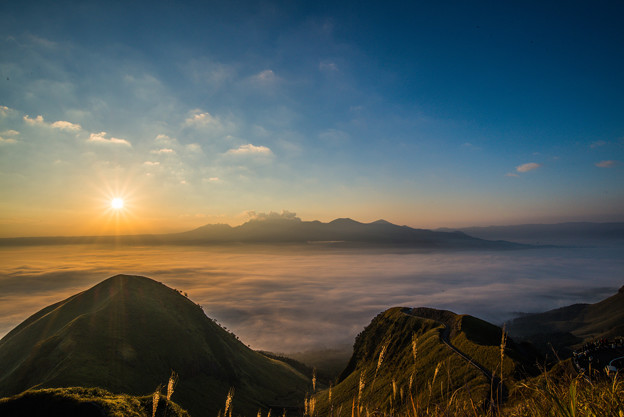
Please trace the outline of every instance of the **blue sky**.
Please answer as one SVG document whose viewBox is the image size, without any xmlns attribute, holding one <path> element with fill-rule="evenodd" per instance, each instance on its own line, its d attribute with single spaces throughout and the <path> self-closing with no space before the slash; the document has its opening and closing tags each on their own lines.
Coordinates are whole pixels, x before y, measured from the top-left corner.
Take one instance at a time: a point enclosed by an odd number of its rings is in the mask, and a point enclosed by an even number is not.
<svg viewBox="0 0 624 417">
<path fill-rule="evenodd" d="M 241 223 L 255 213 L 287 210 L 306 220 L 348 217 L 367 222 L 380 218 L 417 227 L 457 226 L 538 222 L 624 220 L 624 27 L 622 2 L 394 2 L 171 2 L 45 2 L 25 1 L 0 4 L 0 157 L 0 224 L 5 235 L 176 231 L 214 222 Z M 124 218 L 111 222 L 108 202 L 117 195 L 126 199 Z"/>
</svg>

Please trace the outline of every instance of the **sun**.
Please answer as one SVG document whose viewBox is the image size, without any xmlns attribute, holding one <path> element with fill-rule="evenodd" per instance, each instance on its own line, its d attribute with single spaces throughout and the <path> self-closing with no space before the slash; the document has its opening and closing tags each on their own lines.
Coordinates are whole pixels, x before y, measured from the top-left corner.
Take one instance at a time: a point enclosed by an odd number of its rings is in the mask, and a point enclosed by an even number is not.
<svg viewBox="0 0 624 417">
<path fill-rule="evenodd" d="M 124 200 L 121 198 L 113 198 L 111 202 L 111 208 L 115 210 L 119 210 L 123 208 L 124 206 Z"/>
</svg>

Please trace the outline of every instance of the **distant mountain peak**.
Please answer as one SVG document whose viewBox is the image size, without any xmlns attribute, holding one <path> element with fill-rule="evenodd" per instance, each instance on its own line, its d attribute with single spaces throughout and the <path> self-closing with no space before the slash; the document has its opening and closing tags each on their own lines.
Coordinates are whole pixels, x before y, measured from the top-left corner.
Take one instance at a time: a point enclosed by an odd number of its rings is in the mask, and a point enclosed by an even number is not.
<svg viewBox="0 0 624 417">
<path fill-rule="evenodd" d="M 394 224 L 383 219 L 379 219 L 369 224 L 387 225 L 394 225 Z"/>
</svg>

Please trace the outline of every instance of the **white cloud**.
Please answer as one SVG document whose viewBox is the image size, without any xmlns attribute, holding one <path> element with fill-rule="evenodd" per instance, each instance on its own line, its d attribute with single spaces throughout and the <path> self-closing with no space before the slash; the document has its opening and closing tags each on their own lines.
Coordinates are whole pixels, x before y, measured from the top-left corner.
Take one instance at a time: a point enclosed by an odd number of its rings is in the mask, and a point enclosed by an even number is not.
<svg viewBox="0 0 624 417">
<path fill-rule="evenodd" d="M 132 146 L 130 142 L 125 139 L 116 138 L 112 137 L 108 139 L 104 137 L 108 134 L 105 132 L 98 133 L 92 133 L 87 141 L 89 142 L 96 143 L 113 144 L 118 145 L 122 145 L 130 147 Z"/>
<path fill-rule="evenodd" d="M 175 150 L 174 150 L 170 148 L 161 148 L 163 149 L 156 150 L 152 150 L 151 153 L 154 154 L 160 154 L 158 155 L 167 154 L 174 154 L 176 153 Z"/>
<path fill-rule="evenodd" d="M 157 161 L 146 161 L 145 160 L 144 165 L 149 166 L 157 166 L 161 163 Z"/>
<path fill-rule="evenodd" d="M 199 110 L 194 110 L 191 116 L 184 121 L 187 126 L 197 126 L 201 127 L 208 126 L 212 127 L 221 128 L 222 124 L 219 118 L 212 115 L 208 112 L 202 112 Z"/>
<path fill-rule="evenodd" d="M 82 129 L 80 125 L 81 124 L 76 124 L 66 121 L 57 121 L 53 123 L 52 122 L 51 127 L 63 130 L 78 131 Z"/>
<path fill-rule="evenodd" d="M 600 140 L 595 142 L 594 142 L 590 144 L 590 148 L 595 148 L 603 146 L 607 144 L 607 142 Z"/>
<path fill-rule="evenodd" d="M 5 116 L 12 112 L 12 109 L 6 106 L 0 106 L 0 115 L 4 117 Z"/>
<path fill-rule="evenodd" d="M 218 177 L 211 177 L 206 181 L 213 182 L 219 182 L 220 180 L 220 178 Z"/>
<path fill-rule="evenodd" d="M 11 144 L 16 143 L 18 142 L 14 139 L 10 138 L 6 138 L 0 137 L 0 144 Z"/>
<path fill-rule="evenodd" d="M 595 166 L 602 168 L 610 168 L 618 164 L 618 161 L 612 160 L 603 160 L 605 161 L 601 161 L 595 164 Z"/>
<path fill-rule="evenodd" d="M 16 136 L 20 134 L 20 132 L 15 130 L 7 130 L 1 133 L 1 134 L 5 136 Z"/>
<path fill-rule="evenodd" d="M 246 144 L 242 145 L 235 149 L 231 149 L 226 152 L 229 154 L 243 155 L 250 154 L 264 155 L 268 156 L 273 154 L 269 147 L 263 146 L 256 146 L 252 144 Z"/>
<path fill-rule="evenodd" d="M 25 115 L 23 118 L 23 120 L 27 123 L 31 125 L 44 125 L 45 123 L 43 117 L 40 115 L 36 116 L 34 119 L 29 117 L 29 115 Z"/>
<path fill-rule="evenodd" d="M 522 173 L 537 169 L 537 168 L 541 167 L 541 164 L 535 163 L 531 162 L 533 163 L 527 163 L 520 165 L 516 167 L 516 171 Z"/>
</svg>

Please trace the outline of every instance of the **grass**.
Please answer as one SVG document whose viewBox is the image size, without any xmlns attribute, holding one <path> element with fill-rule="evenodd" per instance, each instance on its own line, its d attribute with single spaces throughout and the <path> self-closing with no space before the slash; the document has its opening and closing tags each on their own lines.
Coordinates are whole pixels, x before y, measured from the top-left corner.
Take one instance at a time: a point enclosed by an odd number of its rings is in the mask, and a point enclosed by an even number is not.
<svg viewBox="0 0 624 417">
<path fill-rule="evenodd" d="M 32 416 L 47 416 L 84 417 L 104 415 L 108 417 L 189 417 L 189 414 L 175 403 L 167 400 L 166 397 L 160 397 L 157 411 L 153 413 L 153 399 L 151 395 L 141 397 L 122 394 L 114 394 L 100 388 L 69 387 L 71 388 L 55 388 L 36 390 L 28 390 L 16 396 L 0 399 L 0 413 L 3 417 Z"/>
</svg>

